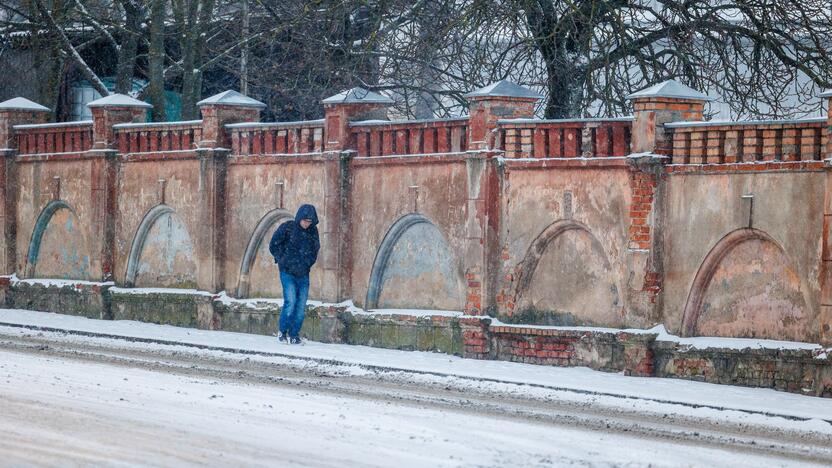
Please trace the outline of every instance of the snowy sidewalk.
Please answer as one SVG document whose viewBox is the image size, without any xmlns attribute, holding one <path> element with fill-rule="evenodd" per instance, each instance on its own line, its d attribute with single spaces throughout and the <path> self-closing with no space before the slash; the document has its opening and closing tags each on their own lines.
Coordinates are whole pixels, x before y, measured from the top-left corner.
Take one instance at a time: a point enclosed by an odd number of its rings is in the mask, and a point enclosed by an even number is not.
<svg viewBox="0 0 832 468">
<path fill-rule="evenodd" d="M 366 369 L 403 371 L 484 381 L 519 384 L 581 394 L 643 400 L 718 410 L 732 410 L 795 419 L 814 420 L 823 425 L 832 425 L 832 399 L 799 395 L 765 389 L 719 385 L 672 379 L 632 377 L 580 368 L 549 367 L 498 361 L 470 360 L 438 353 L 402 351 L 348 345 L 307 342 L 305 346 L 292 346 L 279 343 L 275 337 L 217 331 L 208 331 L 130 321 L 97 320 L 65 315 L 23 310 L 0 309 L 0 327 L 23 327 L 53 331 L 64 331 L 74 334 L 187 346 L 228 352 L 269 355 L 313 360 L 327 363 L 359 366 Z"/>
</svg>

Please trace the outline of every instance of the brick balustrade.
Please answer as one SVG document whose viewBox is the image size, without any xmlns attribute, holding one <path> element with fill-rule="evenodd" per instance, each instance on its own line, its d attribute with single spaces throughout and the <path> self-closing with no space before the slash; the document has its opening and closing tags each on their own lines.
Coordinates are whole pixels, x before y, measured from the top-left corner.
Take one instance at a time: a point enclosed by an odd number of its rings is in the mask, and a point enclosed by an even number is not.
<svg viewBox="0 0 832 468">
<path fill-rule="evenodd" d="M 468 151 L 468 117 L 463 118 L 388 122 L 389 121 L 373 121 L 355 122 L 350 125 L 351 143 L 359 157 L 420 154 L 454 153 Z"/>
<path fill-rule="evenodd" d="M 158 123 L 120 124 L 114 125 L 114 134 L 118 151 L 123 154 L 153 152 L 162 151 L 166 152 L 175 151 L 191 151 L 195 149 L 197 144 L 201 139 L 202 131 L 201 120 L 190 121 Z"/>
<path fill-rule="evenodd" d="M 232 154 L 239 155 L 284 154 L 298 154 L 319 153 L 323 150 L 324 134 L 324 119 L 319 120 L 278 123 L 243 123 L 226 125 L 226 129 L 231 132 Z"/>
<path fill-rule="evenodd" d="M 794 164 L 777 166 L 770 163 L 822 160 L 828 142 L 826 117 L 797 120 L 730 122 L 675 122 L 664 124 L 671 147 L 657 148 L 657 152 L 670 155 L 672 165 L 730 165 L 738 163 L 755 163 L 758 170 L 803 170 L 803 166 Z M 499 120 L 494 150 L 502 151 L 506 158 L 542 159 L 623 157 L 631 153 L 633 118 L 627 117 L 610 119 L 569 119 L 559 120 L 519 119 Z M 358 157 L 458 153 L 468 151 L 468 117 L 449 119 L 402 121 L 364 121 L 351 123 L 347 148 L 356 150 Z M 311 154 L 323 152 L 325 119 L 311 121 L 262 123 L 252 122 L 224 125 L 231 137 L 231 153 L 237 155 L 290 154 Z M 203 134 L 202 120 L 179 122 L 118 124 L 113 126 L 114 146 L 122 154 L 164 151 L 190 151 L 196 148 Z M 15 125 L 13 129 L 18 154 L 45 154 L 89 151 L 92 146 L 92 121 L 49 124 Z"/>
<path fill-rule="evenodd" d="M 630 153 L 631 132 L 633 119 L 629 117 L 609 119 L 576 119 L 554 120 L 522 119 L 500 120 L 498 148 L 504 150 L 506 158 L 561 158 L 625 156 Z"/>
<path fill-rule="evenodd" d="M 24 155 L 31 154 L 44 154 L 78 152 L 88 151 L 92 146 L 92 139 L 93 125 L 92 121 L 75 122 L 48 124 L 18 125 L 13 127 L 17 143 L 16 147 L 18 154 Z"/>
<path fill-rule="evenodd" d="M 798 120 L 730 122 L 682 122 L 665 124 L 665 128 L 672 134 L 672 148 L 668 149 L 672 157 L 672 164 L 727 164 L 763 161 L 817 161 L 824 158 L 823 150 L 827 143 L 826 118 L 814 118 Z"/>
</svg>

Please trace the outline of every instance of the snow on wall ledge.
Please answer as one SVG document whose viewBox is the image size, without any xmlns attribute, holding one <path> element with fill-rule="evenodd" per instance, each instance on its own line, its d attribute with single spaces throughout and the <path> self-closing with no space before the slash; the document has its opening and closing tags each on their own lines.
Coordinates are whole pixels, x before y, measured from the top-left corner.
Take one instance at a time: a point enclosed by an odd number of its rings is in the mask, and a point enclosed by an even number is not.
<svg viewBox="0 0 832 468">
<path fill-rule="evenodd" d="M 832 398 L 832 351 L 817 344 L 783 341 L 710 337 L 682 338 L 670 334 L 661 326 L 645 329 L 511 325 L 489 317 L 465 315 L 461 312 L 385 309 L 365 311 L 351 302 L 333 303 L 310 301 L 302 333 L 308 338 L 317 341 L 371 346 L 384 348 L 443 352 L 469 358 L 499 360 L 557 366 L 578 366 L 630 375 L 680 378 L 708 382 L 767 388 Z M 276 330 L 282 299 L 234 299 L 223 292 L 216 294 L 198 290 L 158 288 L 119 288 L 112 284 L 63 280 L 20 280 L 13 276 L 2 276 L 0 282 L 7 306 L 105 319 L 132 320 L 205 329 L 272 335 Z"/>
</svg>

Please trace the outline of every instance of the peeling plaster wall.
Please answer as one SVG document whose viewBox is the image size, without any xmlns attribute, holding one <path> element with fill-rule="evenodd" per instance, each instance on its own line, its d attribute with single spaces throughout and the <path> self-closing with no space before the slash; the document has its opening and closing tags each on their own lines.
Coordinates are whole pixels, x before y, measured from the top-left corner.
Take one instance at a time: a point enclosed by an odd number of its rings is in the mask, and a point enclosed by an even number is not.
<svg viewBox="0 0 832 468">
<path fill-rule="evenodd" d="M 703 296 L 701 311 L 694 331 L 694 335 L 784 339 L 799 341 L 813 333 L 816 328 L 813 322 L 813 315 L 806 302 L 801 286 L 801 280 L 793 269 L 787 256 L 774 244 L 765 240 L 751 239 L 741 243 L 731 250 L 720 262 L 708 287 Z"/>
<path fill-rule="evenodd" d="M 269 213 L 282 208 L 292 219 L 300 205 L 310 203 L 316 206 L 320 220 L 318 230 L 322 241 L 330 223 L 335 222 L 324 215 L 324 186 L 325 176 L 323 163 L 317 162 L 291 162 L 292 157 L 279 159 L 266 157 L 261 160 L 263 164 L 250 164 L 252 158 L 240 157 L 229 162 L 227 190 L 227 229 L 225 287 L 227 291 L 237 291 L 245 251 L 259 222 Z M 260 243 L 249 274 L 250 287 L 248 297 L 283 297 L 277 266 L 268 250 L 268 244 L 275 230 L 287 218 L 280 218 L 267 229 Z M 319 261 L 310 272 L 310 298 L 316 299 L 321 297 L 322 286 L 321 262 Z M 281 191 L 279 182 L 283 182 L 281 207 Z M 322 249 L 333 247 L 322 245 Z"/>
<path fill-rule="evenodd" d="M 90 254 L 85 232 L 78 219 L 70 210 L 63 208 L 57 210 L 52 216 L 40 241 L 40 247 L 33 277 L 48 278 L 92 280 Z"/>
<path fill-rule="evenodd" d="M 205 220 L 200 218 L 198 209 L 200 182 L 200 171 L 199 162 L 194 159 L 163 161 L 128 161 L 121 164 L 117 189 L 119 193 L 118 215 L 115 220 L 115 263 L 116 281 L 122 284 L 125 280 L 129 255 L 140 224 L 151 210 L 162 203 L 169 206 L 178 218 L 169 228 L 158 222 L 151 228 L 158 243 L 153 249 L 159 249 L 165 242 L 165 236 L 169 234 L 181 239 L 190 239 L 194 250 L 194 255 L 190 265 L 196 277 L 200 263 L 200 257 L 208 254 L 196 248 L 196 235 L 198 229 L 209 229 L 205 224 Z M 166 286 L 163 284 L 153 284 L 149 277 L 144 275 L 145 286 Z M 160 179 L 165 180 L 164 185 L 160 184 Z M 183 268 L 176 266 L 177 272 Z"/>
<path fill-rule="evenodd" d="M 698 291 L 693 291 L 694 280 L 704 261 L 725 236 L 749 225 L 750 201 L 741 197 L 753 193 L 753 228 L 769 236 L 774 244 L 757 240 L 743 242 L 716 260 L 718 266 L 707 290 L 701 291 L 703 307 L 696 329 L 699 333 L 729 336 L 753 336 L 810 341 L 818 339 L 817 317 L 820 297 L 820 267 L 825 175 L 819 172 L 774 172 L 719 174 L 670 174 L 667 178 L 666 219 L 664 240 L 664 299 L 663 320 L 669 331 L 680 333 L 686 304 Z"/>
<path fill-rule="evenodd" d="M 392 249 L 382 277 L 378 303 L 379 308 L 405 309 L 416 308 L 443 310 L 461 310 L 464 306 L 463 286 L 462 278 L 454 261 L 454 255 L 436 227 L 428 223 L 420 223 L 408 228 Z"/>
<path fill-rule="evenodd" d="M 459 254 L 466 248 L 465 225 L 468 174 L 464 161 L 427 164 L 390 163 L 383 165 L 364 165 L 359 159 L 354 165 L 351 197 L 352 205 L 352 296 L 357 304 L 364 304 L 376 254 L 385 236 L 397 220 L 417 209 L 418 213 L 428 219 L 437 229 L 453 254 L 435 266 L 437 272 L 444 268 L 442 287 L 444 291 L 454 291 L 453 282 L 462 281 L 463 261 Z M 384 282 L 388 284 L 381 297 L 388 304 L 408 304 L 412 307 L 428 307 L 436 298 L 419 298 L 402 286 L 415 287 L 416 282 L 404 282 L 404 278 L 414 278 L 427 268 L 424 258 L 418 268 L 395 267 L 391 274 L 401 275 L 401 281 L 391 276 Z M 431 251 L 431 255 L 438 261 L 445 248 L 438 242 L 439 236 L 415 244 Z M 438 303 L 445 305 L 454 304 L 449 295 Z M 406 240 L 401 248 L 403 252 L 413 248 Z M 428 275 L 423 277 L 435 284 L 437 280 Z M 417 201 L 415 190 L 409 187 L 419 186 Z"/>
<path fill-rule="evenodd" d="M 37 275 L 43 277 L 63 277 L 75 279 L 100 278 L 102 274 L 99 254 L 103 240 L 91 234 L 96 225 L 96 210 L 93 187 L 93 179 L 97 174 L 94 161 L 87 159 L 68 161 L 37 161 L 20 158 L 17 163 L 18 192 L 17 215 L 17 272 L 27 272 L 27 256 L 37 220 L 48 204 L 55 200 L 63 200 L 72 210 L 72 214 L 67 210 L 58 210 L 47 227 L 41 242 L 40 260 L 35 270 Z M 65 258 L 68 263 L 61 265 L 53 263 Z"/>
<path fill-rule="evenodd" d="M 606 255 L 592 235 L 582 230 L 574 229 L 565 232 L 551 240 L 539 262 L 532 277 L 527 291 L 518 300 L 518 310 L 521 315 L 525 312 L 537 315 L 536 321 L 549 325 L 598 325 L 619 327 L 624 325 L 622 299 L 616 283 L 618 278 L 611 269 Z"/>
<path fill-rule="evenodd" d="M 630 275 L 628 264 L 628 214 L 631 197 L 629 168 L 537 168 L 515 169 L 507 160 L 503 200 L 503 270 L 506 274 L 500 283 L 501 297 L 508 297 L 498 310 L 505 320 L 527 323 L 600 325 L 604 326 L 641 326 L 646 324 L 649 311 L 630 304 L 627 288 Z M 547 228 L 558 222 L 579 224 L 583 229 L 570 229 L 546 240 Z M 538 263 L 525 261 L 531 256 L 534 244 L 542 249 Z M 514 308 L 506 307 L 505 303 L 514 303 Z"/>
<path fill-rule="evenodd" d="M 154 287 L 197 288 L 196 261 L 194 243 L 181 217 L 174 213 L 166 213 L 157 218 L 147 234 L 137 267 L 135 286 L 140 287 Z"/>
<path fill-rule="evenodd" d="M 380 246 L 396 222 L 415 212 L 427 221 L 407 228 L 390 248 L 384 275 L 379 278 L 378 307 L 462 310 L 473 303 L 506 320 L 521 323 L 645 327 L 661 322 L 673 333 L 818 340 L 824 192 L 827 176 L 820 170 L 803 169 L 720 172 L 670 172 L 661 175 L 655 199 L 635 210 L 634 168 L 615 158 L 593 166 L 584 162 L 501 160 L 484 160 L 475 155 L 335 159 L 320 154 L 294 157 L 230 156 L 227 165 L 212 166 L 216 154 L 182 152 L 170 157 L 156 154 L 118 156 L 113 189 L 119 198 L 112 218 L 115 281 L 123 285 L 132 246 L 139 226 L 155 206 L 171 208 L 151 226 L 138 262 L 136 284 L 142 286 L 214 288 L 216 282 L 233 296 L 241 285 L 241 267 L 249 249 L 248 297 L 279 297 L 282 293 L 267 243 L 275 228 L 303 203 L 314 203 L 322 217 L 319 232 L 329 263 L 321 261 L 313 268 L 310 298 L 319 298 L 346 274 L 351 288 L 340 293 L 364 307 Z M 16 271 L 42 277 L 102 280 L 104 262 L 106 156 L 87 154 L 69 157 L 17 157 Z M 37 219 L 49 203 L 59 200 L 70 208 L 57 210 L 44 230 L 36 268 L 27 268 L 27 255 Z M 750 225 L 759 234 L 722 250 L 721 241 Z M 634 210 L 649 229 L 648 239 L 633 247 Z M 339 259 L 340 228 L 346 229 L 349 257 Z M 494 304 L 487 301 L 482 284 L 494 287 Z M 213 252 L 211 241 L 224 238 L 223 252 Z M 347 221 L 336 227 L 338 211 L 347 208 Z M 708 281 L 695 282 L 707 260 Z M 212 184 L 212 177 L 225 177 L 225 190 Z M 690 316 L 691 297 L 699 301 Z M 649 282 L 657 294 L 644 293 Z M 339 186 L 349 189 L 341 200 Z M 212 261 L 224 257 L 220 269 Z"/>
</svg>

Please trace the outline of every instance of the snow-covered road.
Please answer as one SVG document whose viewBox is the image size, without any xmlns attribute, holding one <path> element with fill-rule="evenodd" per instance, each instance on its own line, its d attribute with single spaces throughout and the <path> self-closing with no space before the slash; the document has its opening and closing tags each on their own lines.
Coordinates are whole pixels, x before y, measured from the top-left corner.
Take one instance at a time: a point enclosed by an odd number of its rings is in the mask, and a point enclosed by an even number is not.
<svg viewBox="0 0 832 468">
<path fill-rule="evenodd" d="M 552 465 L 755 466 L 828 465 L 832 460 L 829 423 L 817 420 L 798 420 L 634 399 L 566 392 L 537 387 L 395 371 L 374 371 L 336 363 L 271 356 L 238 354 L 190 348 L 0 327 L 0 459 L 5 464 L 134 464 L 168 466 L 200 464 L 223 465 L 394 466 L 548 466 Z M 321 344 L 301 348 L 306 352 Z"/>
</svg>

